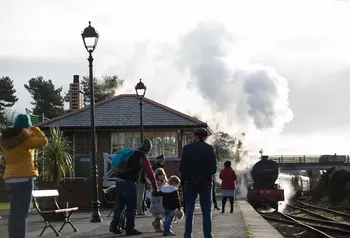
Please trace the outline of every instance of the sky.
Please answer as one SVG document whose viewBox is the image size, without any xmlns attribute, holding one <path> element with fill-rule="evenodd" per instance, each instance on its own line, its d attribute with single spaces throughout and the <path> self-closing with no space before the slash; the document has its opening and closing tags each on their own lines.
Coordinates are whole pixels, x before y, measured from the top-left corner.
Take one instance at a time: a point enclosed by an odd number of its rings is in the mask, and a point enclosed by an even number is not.
<svg viewBox="0 0 350 238">
<path fill-rule="evenodd" d="M 261 148 L 271 154 L 350 154 L 348 143 L 350 124 L 348 120 L 350 113 L 346 106 L 350 98 L 348 91 L 350 87 L 350 33 L 348 25 L 350 21 L 350 1 L 344 0 L 333 1 L 327 0 L 264 0 L 227 1 L 191 0 L 164 1 L 159 0 L 97 1 L 88 0 L 62 1 L 16 0 L 8 1 L 0 0 L 0 75 L 13 78 L 19 99 L 13 110 L 24 113 L 24 108 L 30 108 L 31 97 L 23 86 L 32 77 L 42 76 L 67 91 L 74 74 L 83 76 L 88 74 L 87 54 L 80 35 L 90 20 L 100 35 L 98 46 L 94 53 L 94 76 L 116 75 L 125 80 L 125 86 L 116 93 L 130 93 L 140 77 L 147 86 L 147 97 L 186 113 L 198 116 L 213 127 L 217 126 L 233 135 L 247 131 L 246 144 L 248 150 L 255 151 Z"/>
</svg>

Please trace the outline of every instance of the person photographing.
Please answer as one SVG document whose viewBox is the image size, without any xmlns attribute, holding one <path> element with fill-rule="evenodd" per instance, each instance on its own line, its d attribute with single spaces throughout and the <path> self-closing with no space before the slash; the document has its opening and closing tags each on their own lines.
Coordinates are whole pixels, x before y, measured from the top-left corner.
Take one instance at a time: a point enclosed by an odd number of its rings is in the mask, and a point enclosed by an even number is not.
<svg viewBox="0 0 350 238">
<path fill-rule="evenodd" d="M 1 135 L 0 140 L 0 147 L 3 152 L 6 163 L 4 178 L 6 184 L 9 190 L 10 198 L 10 210 L 8 222 L 8 230 L 9 238 L 25 238 L 27 231 L 27 219 L 29 212 L 32 199 L 32 192 L 34 188 L 34 178 L 39 176 L 35 161 L 35 153 L 36 149 L 43 149 L 48 144 L 48 140 L 42 131 L 37 127 L 33 127 L 29 115 L 25 114 L 19 114 L 16 118 L 13 126 L 4 130 Z"/>
</svg>

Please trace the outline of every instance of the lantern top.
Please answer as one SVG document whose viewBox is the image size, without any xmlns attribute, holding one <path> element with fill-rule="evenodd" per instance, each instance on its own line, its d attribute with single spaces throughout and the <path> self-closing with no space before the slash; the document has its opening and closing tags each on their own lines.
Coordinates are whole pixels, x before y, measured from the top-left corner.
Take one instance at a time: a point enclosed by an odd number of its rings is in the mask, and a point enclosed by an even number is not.
<svg viewBox="0 0 350 238">
<path fill-rule="evenodd" d="M 91 21 L 89 21 L 89 26 L 85 28 L 82 34 L 81 34 L 84 44 L 84 45 L 88 52 L 92 53 L 94 50 L 96 48 L 99 36 L 99 35 L 96 31 L 94 27 L 91 26 Z"/>
<path fill-rule="evenodd" d="M 96 32 L 95 28 L 91 26 L 91 21 L 89 21 L 89 26 L 85 28 L 82 34 L 83 39 L 84 38 L 91 37 L 97 37 L 100 35 Z"/>
</svg>

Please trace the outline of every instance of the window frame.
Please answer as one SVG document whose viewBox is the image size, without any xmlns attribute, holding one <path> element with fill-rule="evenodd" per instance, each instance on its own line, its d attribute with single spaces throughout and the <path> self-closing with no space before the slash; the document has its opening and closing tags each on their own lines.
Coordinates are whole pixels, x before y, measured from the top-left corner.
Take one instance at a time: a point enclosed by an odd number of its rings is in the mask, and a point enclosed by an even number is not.
<svg viewBox="0 0 350 238">
<path fill-rule="evenodd" d="M 177 131 L 158 131 L 144 131 L 144 137 L 150 138 L 153 144 L 153 148 L 150 154 L 149 158 L 154 158 L 159 155 L 164 154 L 168 158 L 179 158 L 179 136 Z M 119 147 L 117 147 L 116 151 L 119 151 L 124 148 L 137 148 L 138 141 L 140 137 L 140 133 L 133 131 L 124 132 L 112 131 L 111 134 L 111 148 L 110 153 L 113 153 L 113 151 L 116 147 L 116 145 L 124 145 Z M 173 138 L 175 141 L 173 148 L 174 152 L 171 154 L 166 154 L 164 148 L 165 150 L 164 143 L 164 137 L 170 138 Z M 120 134 L 124 134 L 124 144 L 120 144 L 116 143 L 116 140 L 120 140 L 119 138 Z M 159 149 L 159 144 L 155 143 L 156 139 L 161 140 L 161 144 Z M 157 147 L 157 153 L 154 153 Z M 132 141 L 131 143 L 130 138 Z"/>
</svg>

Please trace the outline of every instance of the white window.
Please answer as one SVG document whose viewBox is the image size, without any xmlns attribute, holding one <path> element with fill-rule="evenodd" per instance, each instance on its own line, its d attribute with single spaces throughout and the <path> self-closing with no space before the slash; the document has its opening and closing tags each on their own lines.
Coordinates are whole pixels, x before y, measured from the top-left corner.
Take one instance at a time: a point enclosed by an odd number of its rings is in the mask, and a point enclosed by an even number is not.
<svg viewBox="0 0 350 238">
<path fill-rule="evenodd" d="M 155 157 L 163 154 L 170 157 L 178 157 L 178 137 L 176 132 L 144 132 L 144 138 L 149 138 L 152 142 L 152 149 L 149 154 L 149 157 Z M 125 133 L 112 133 L 111 140 L 111 154 L 121 150 L 125 148 L 137 148 L 141 145 L 140 136 L 140 132 L 129 132 Z"/>
</svg>

